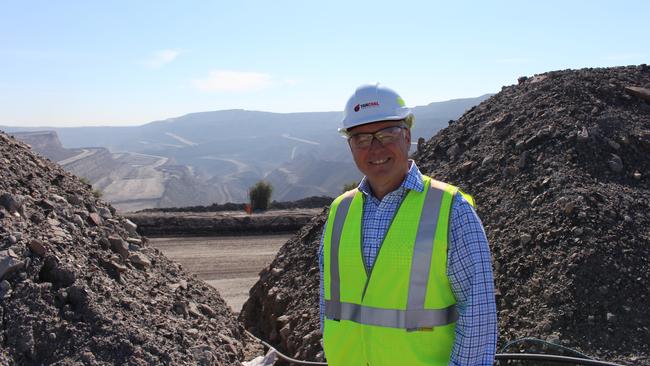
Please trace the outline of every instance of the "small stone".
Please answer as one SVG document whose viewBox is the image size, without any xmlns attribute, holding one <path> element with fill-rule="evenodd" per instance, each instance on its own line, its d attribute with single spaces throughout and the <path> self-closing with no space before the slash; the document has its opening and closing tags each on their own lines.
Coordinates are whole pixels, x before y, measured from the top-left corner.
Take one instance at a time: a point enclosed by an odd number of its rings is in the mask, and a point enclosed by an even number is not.
<svg viewBox="0 0 650 366">
<path fill-rule="evenodd" d="M 199 334 L 199 330 L 195 328 L 190 328 L 187 332 L 188 335 L 194 338 L 196 338 Z"/>
<path fill-rule="evenodd" d="M 109 209 L 104 207 L 100 207 L 99 209 L 98 207 L 98 212 L 101 217 L 105 219 L 109 219 L 112 218 L 112 214 L 110 210 Z"/>
<path fill-rule="evenodd" d="M 492 163 L 494 159 L 492 155 L 488 155 L 482 160 L 481 165 L 484 166 L 488 165 Z"/>
<path fill-rule="evenodd" d="M 84 221 L 80 215 L 76 214 L 73 217 L 73 221 L 78 227 L 83 228 L 85 227 Z"/>
<path fill-rule="evenodd" d="M 23 206 L 23 201 L 21 197 L 17 195 L 13 195 L 8 193 L 3 193 L 5 194 L 0 195 L 0 206 L 3 206 L 6 210 L 12 214 L 17 213 L 24 215 Z"/>
<path fill-rule="evenodd" d="M 188 314 L 194 317 L 201 317 L 202 315 L 196 303 L 192 302 L 190 302 L 188 306 Z"/>
<path fill-rule="evenodd" d="M 572 214 L 575 208 L 575 203 L 571 201 L 570 201 L 565 204 L 564 209 L 565 214 L 568 216 Z"/>
<path fill-rule="evenodd" d="M 607 321 L 611 323 L 614 323 L 616 321 L 616 317 L 613 313 L 607 312 L 606 317 Z"/>
<path fill-rule="evenodd" d="M 108 262 L 109 269 L 110 268 L 120 273 L 123 273 L 127 271 L 128 269 L 127 267 L 116 262 L 111 260 L 111 261 Z"/>
<path fill-rule="evenodd" d="M 176 301 L 173 306 L 173 311 L 176 313 L 185 317 L 188 315 L 187 310 L 188 304 L 184 301 Z"/>
<path fill-rule="evenodd" d="M 103 221 L 101 217 L 97 213 L 93 212 L 91 212 L 90 214 L 89 212 L 88 218 L 90 223 L 95 226 L 101 226 L 103 223 Z"/>
<path fill-rule="evenodd" d="M 11 284 L 6 280 L 2 280 L 0 283 L 0 291 L 4 291 L 11 290 Z"/>
<path fill-rule="evenodd" d="M 282 328 L 281 328 L 280 332 L 279 332 L 282 339 L 285 340 L 288 338 L 291 333 L 291 328 L 290 323 L 288 323 Z"/>
<path fill-rule="evenodd" d="M 639 171 L 635 171 L 633 175 L 633 176 L 635 180 L 640 180 L 641 178 L 641 173 Z"/>
<path fill-rule="evenodd" d="M 0 279 L 1 279 L 15 271 L 18 270 L 24 266 L 24 262 L 19 260 L 17 255 L 10 249 L 0 251 Z"/>
<path fill-rule="evenodd" d="M 528 159 L 528 155 L 529 155 L 527 151 L 525 151 L 520 155 L 518 163 L 518 168 L 521 170 L 525 169 L 527 165 Z"/>
<path fill-rule="evenodd" d="M 464 163 L 459 167 L 459 171 L 464 174 L 468 173 L 472 168 L 474 164 L 474 162 L 472 161 L 468 161 Z"/>
<path fill-rule="evenodd" d="M 37 205 L 45 210 L 52 210 L 55 208 L 54 204 L 50 201 L 46 199 L 43 199 L 35 203 Z"/>
<path fill-rule="evenodd" d="M 95 364 L 96 362 L 96 360 L 94 355 L 92 352 L 86 351 L 81 354 L 81 359 L 84 363 L 85 364 Z"/>
<path fill-rule="evenodd" d="M 558 335 L 554 334 L 552 335 L 551 335 L 547 338 L 547 342 L 554 344 L 560 344 L 560 337 Z"/>
<path fill-rule="evenodd" d="M 524 245 L 530 242 L 532 238 L 532 237 L 530 234 L 524 233 L 522 234 L 521 234 L 519 239 L 521 243 L 522 244 Z"/>
<path fill-rule="evenodd" d="M 455 143 L 447 152 L 448 156 L 452 158 L 452 159 L 454 158 L 461 153 L 462 149 L 459 144 Z"/>
<path fill-rule="evenodd" d="M 650 89 L 648 89 L 640 87 L 631 86 L 629 87 L 625 87 L 625 92 L 631 95 L 637 96 L 638 97 L 647 101 L 650 101 Z"/>
<path fill-rule="evenodd" d="M 611 154 L 610 160 L 608 162 L 609 169 L 616 173 L 619 173 L 623 171 L 623 164 L 622 160 L 619 156 L 615 154 Z"/>
<path fill-rule="evenodd" d="M 3 280 L 0 284 L 0 300 L 5 299 L 11 296 L 12 290 L 11 284 L 6 280 Z"/>
<path fill-rule="evenodd" d="M 128 245 L 122 238 L 114 236 L 112 236 L 107 239 L 110 241 L 111 247 L 112 250 L 117 253 L 124 258 L 128 258 L 129 256 L 129 252 Z"/>
<path fill-rule="evenodd" d="M 577 141 L 580 142 L 585 142 L 589 139 L 589 135 L 588 131 L 586 127 L 583 127 L 582 130 L 577 133 Z"/>
<path fill-rule="evenodd" d="M 283 325 L 289 322 L 290 321 L 290 317 L 287 315 L 283 315 L 277 318 L 277 322 L 278 322 Z"/>
<path fill-rule="evenodd" d="M 61 224 L 60 221 L 55 218 L 48 218 L 47 221 L 50 226 L 56 227 L 60 225 Z"/>
<path fill-rule="evenodd" d="M 216 313 L 211 307 L 205 304 L 199 304 L 198 307 L 201 312 L 205 315 L 210 318 L 212 318 L 216 317 L 217 314 Z"/>
<path fill-rule="evenodd" d="M 13 235 L 9 235 L 8 240 L 10 244 L 16 244 L 17 242 L 17 238 Z"/>
<path fill-rule="evenodd" d="M 126 228 L 130 235 L 137 235 L 137 225 L 128 219 L 127 218 L 124 222 L 124 227 Z"/>
<path fill-rule="evenodd" d="M 607 142 L 610 147 L 615 150 L 619 150 L 621 146 L 620 144 L 610 139 L 609 138 Z"/>
<path fill-rule="evenodd" d="M 68 203 L 69 203 L 76 206 L 80 205 L 84 202 L 83 201 L 80 196 L 76 195 L 68 195 L 67 198 Z"/>
<path fill-rule="evenodd" d="M 54 201 L 63 204 L 68 204 L 67 200 L 63 197 L 59 195 L 53 194 L 49 197 Z"/>
<path fill-rule="evenodd" d="M 151 263 L 149 259 L 143 253 L 139 252 L 134 252 L 129 258 L 129 259 L 133 264 L 141 267 L 146 269 L 147 268 L 151 266 Z"/>
<path fill-rule="evenodd" d="M 30 241 L 28 245 L 31 251 L 35 254 L 41 257 L 43 257 L 44 256 L 46 252 L 46 248 L 43 243 L 39 240 L 37 239 L 33 239 L 35 240 Z"/>
<path fill-rule="evenodd" d="M 98 241 L 101 247 L 105 250 L 110 248 L 111 246 L 110 242 L 107 238 L 103 237 L 101 237 Z"/>
</svg>

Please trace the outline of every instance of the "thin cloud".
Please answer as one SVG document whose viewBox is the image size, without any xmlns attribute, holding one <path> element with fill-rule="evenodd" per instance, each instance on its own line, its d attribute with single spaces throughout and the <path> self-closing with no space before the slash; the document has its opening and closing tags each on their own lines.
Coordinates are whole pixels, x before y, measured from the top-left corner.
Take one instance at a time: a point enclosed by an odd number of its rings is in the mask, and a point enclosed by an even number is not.
<svg viewBox="0 0 650 366">
<path fill-rule="evenodd" d="M 145 65 L 151 68 L 159 68 L 175 60 L 179 56 L 181 52 L 177 50 L 165 49 L 166 50 L 161 50 L 154 53 L 151 58 L 145 61 Z"/>
<path fill-rule="evenodd" d="M 285 79 L 283 80 L 284 84 L 291 86 L 297 85 L 303 82 L 303 80 L 299 79 Z"/>
<path fill-rule="evenodd" d="M 208 76 L 202 79 L 196 79 L 191 82 L 198 89 L 204 91 L 216 91 L 239 92 L 253 91 L 265 89 L 270 87 L 274 84 L 271 75 L 263 73 L 234 71 L 230 70 L 212 70 Z"/>
</svg>

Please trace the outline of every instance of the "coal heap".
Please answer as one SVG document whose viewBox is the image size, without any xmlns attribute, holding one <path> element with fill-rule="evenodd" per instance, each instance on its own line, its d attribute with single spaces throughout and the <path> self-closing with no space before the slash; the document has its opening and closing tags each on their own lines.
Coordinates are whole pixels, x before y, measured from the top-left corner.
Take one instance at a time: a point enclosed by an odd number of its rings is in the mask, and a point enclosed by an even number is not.
<svg viewBox="0 0 650 366">
<path fill-rule="evenodd" d="M 116 215 L 112 207 L 96 198 L 91 187 L 53 163 L 32 152 L 28 146 L 0 132 L 0 317 L 2 321 L 0 337 L 0 364 L 112 365 L 116 364 L 133 365 L 239 365 L 246 345 L 243 329 L 215 289 L 193 278 L 177 264 L 170 261 L 138 234 L 133 223 Z"/>
<path fill-rule="evenodd" d="M 641 66 L 557 71 L 518 79 L 518 85 L 504 87 L 501 92 L 467 112 L 423 145 L 414 157 L 424 174 L 456 185 L 474 196 L 491 246 L 494 264 L 499 325 L 499 348 L 512 339 L 535 337 L 575 349 L 596 358 L 628 364 L 650 365 L 650 321 L 647 304 L 650 299 L 650 104 L 650 67 Z M 322 361 L 318 325 L 318 275 L 316 254 L 324 213 L 285 246 L 251 291 L 252 296 L 240 315 L 246 327 L 269 339 L 291 355 Z"/>
</svg>

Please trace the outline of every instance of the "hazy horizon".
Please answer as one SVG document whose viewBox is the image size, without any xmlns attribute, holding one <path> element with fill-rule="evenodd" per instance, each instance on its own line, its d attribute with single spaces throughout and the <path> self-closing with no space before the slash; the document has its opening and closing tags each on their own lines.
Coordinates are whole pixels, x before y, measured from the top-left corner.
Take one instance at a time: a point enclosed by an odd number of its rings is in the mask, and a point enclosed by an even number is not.
<svg viewBox="0 0 650 366">
<path fill-rule="evenodd" d="M 0 121 L 0 126 L 3 126 L 15 128 L 68 128 L 91 127 L 136 127 L 159 121 L 169 121 L 193 114 L 217 112 L 230 111 L 238 111 L 255 112 L 281 114 L 308 113 L 342 113 L 342 111 L 331 110 L 319 111 L 280 112 L 255 110 L 236 108 L 232 108 L 230 109 L 223 109 L 208 111 L 199 111 L 189 112 L 181 115 L 154 120 L 135 124 L 101 125 L 96 124 L 86 125 L 74 125 L 66 124 L 61 126 L 57 125 L 42 125 L 38 124 L 30 125 L 20 125 L 8 123 Z M 434 103 L 441 103 L 459 100 L 478 98 L 492 93 L 486 93 L 481 95 L 449 99 L 450 100 L 433 101 L 424 105 L 428 105 Z M 421 107 L 420 105 L 409 107 Z"/>
</svg>

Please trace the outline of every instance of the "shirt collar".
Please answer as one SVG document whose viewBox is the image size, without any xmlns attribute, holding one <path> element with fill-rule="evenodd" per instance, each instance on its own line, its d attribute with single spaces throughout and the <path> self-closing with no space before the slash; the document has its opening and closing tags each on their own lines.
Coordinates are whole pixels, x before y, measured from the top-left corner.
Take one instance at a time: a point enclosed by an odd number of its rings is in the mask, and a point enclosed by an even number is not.
<svg viewBox="0 0 650 366">
<path fill-rule="evenodd" d="M 418 192 L 423 192 L 424 188 L 424 183 L 422 175 L 414 161 L 409 159 L 409 163 L 410 167 L 408 172 L 405 178 L 400 186 L 395 190 L 414 190 Z M 374 196 L 371 189 L 366 177 L 364 176 L 359 184 L 358 188 L 361 192 L 367 196 Z"/>
</svg>

